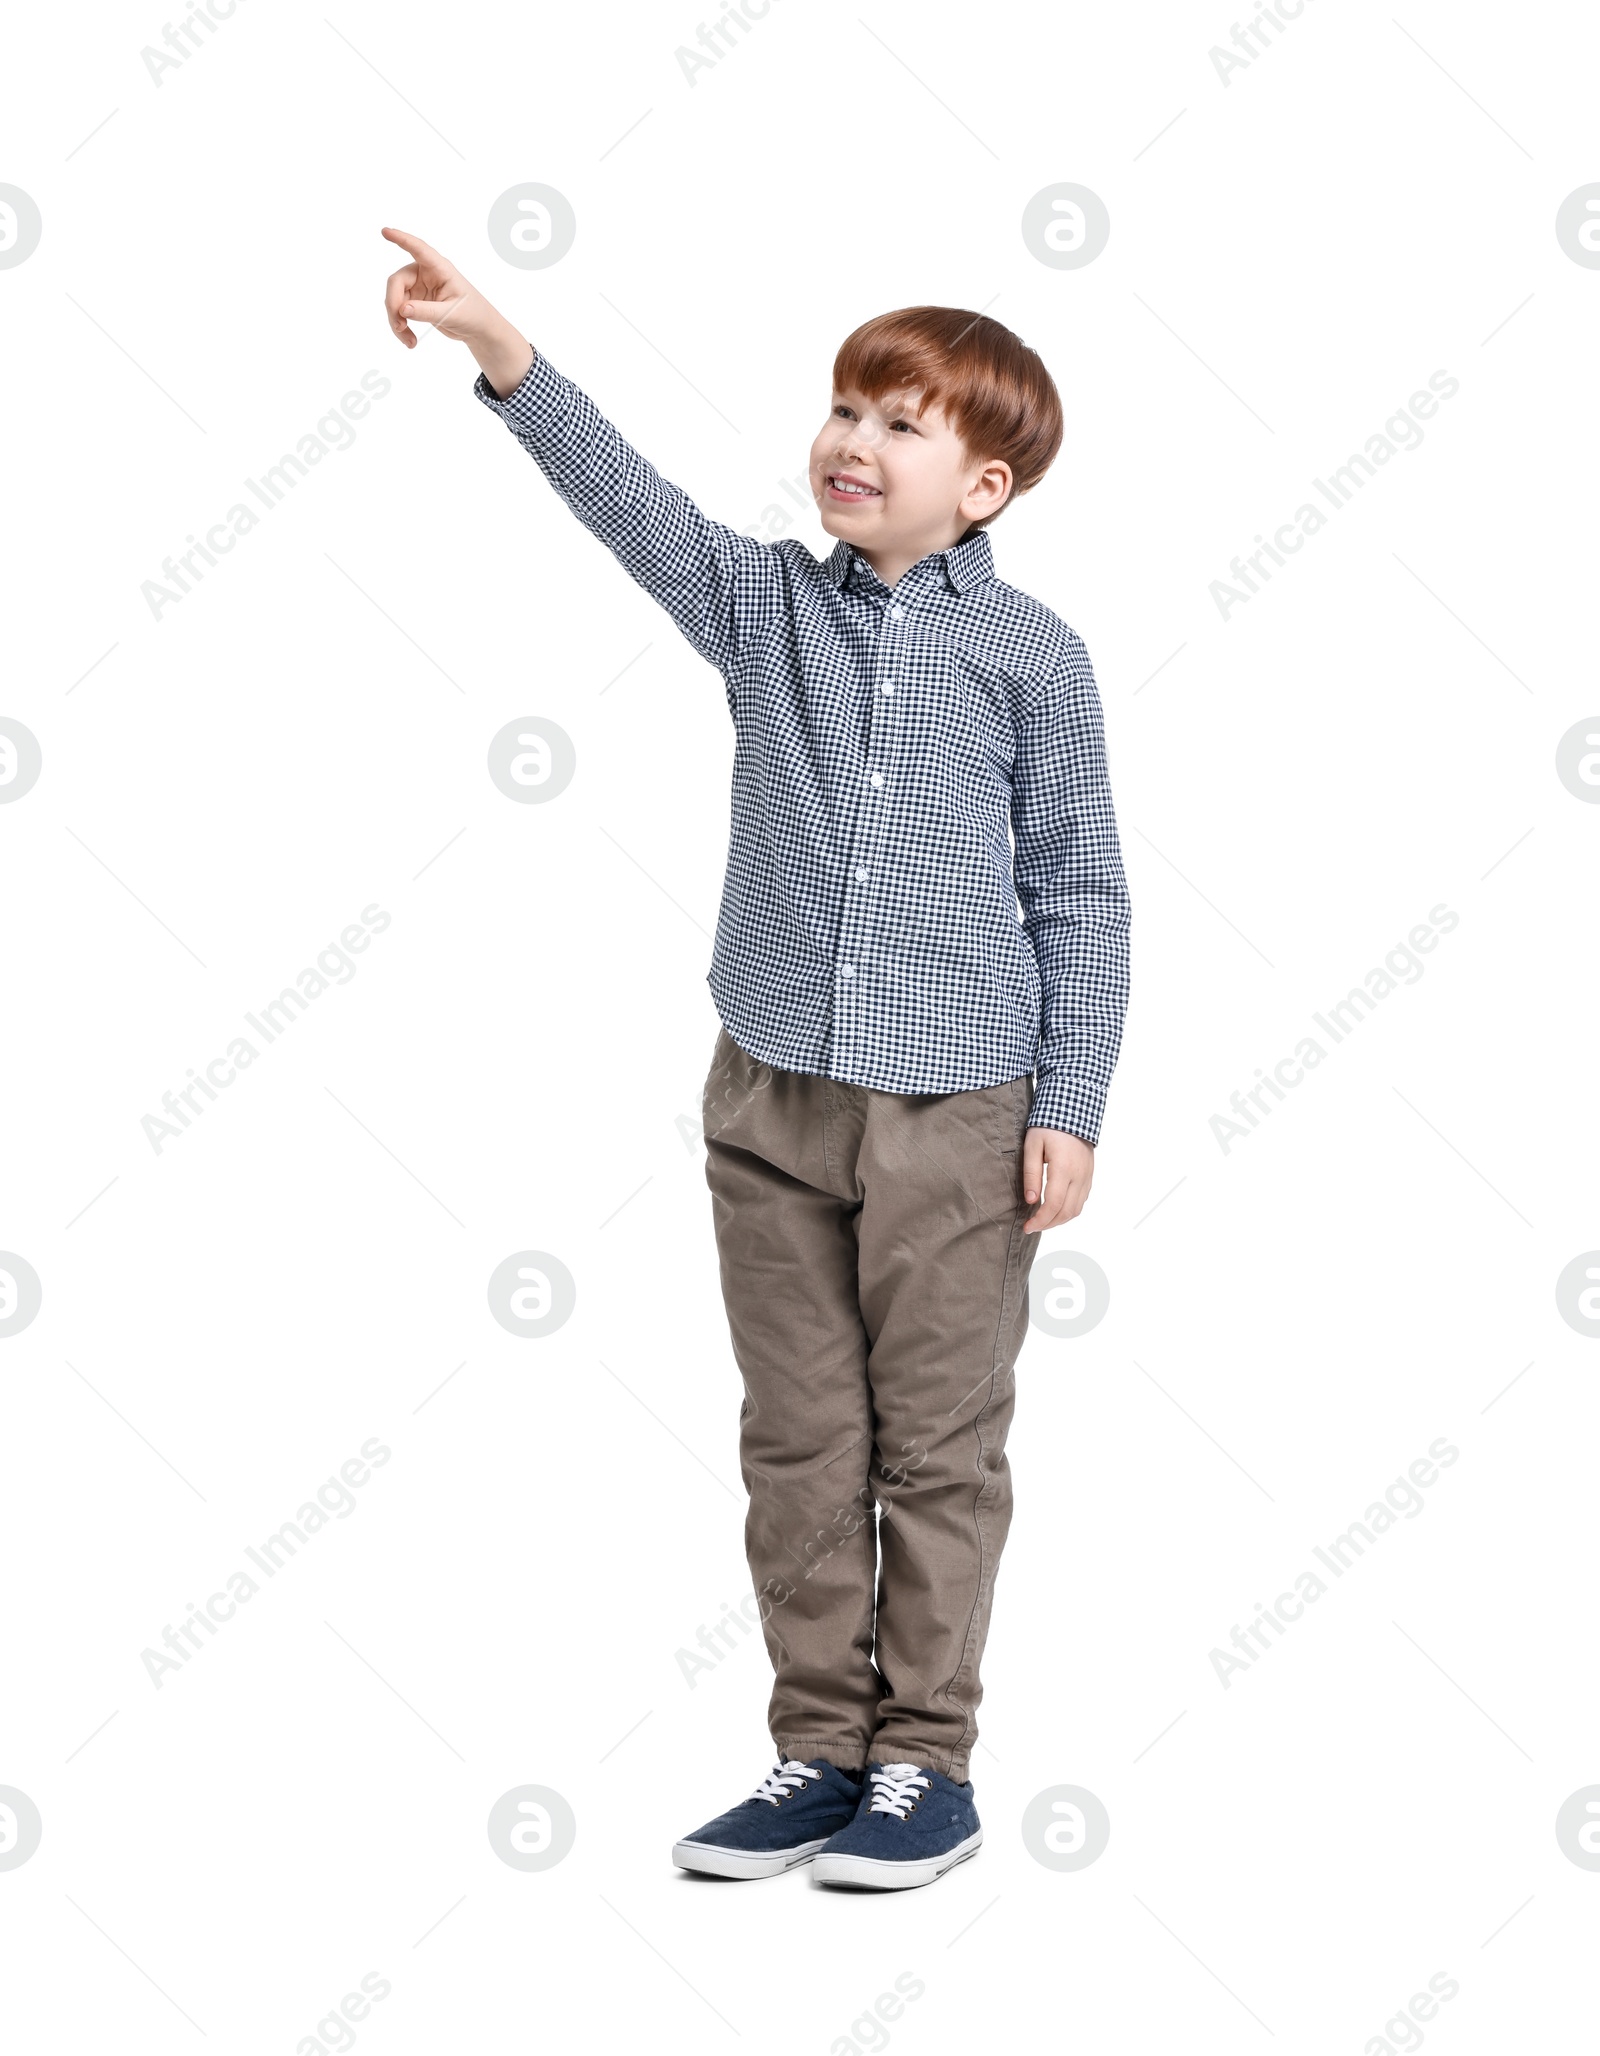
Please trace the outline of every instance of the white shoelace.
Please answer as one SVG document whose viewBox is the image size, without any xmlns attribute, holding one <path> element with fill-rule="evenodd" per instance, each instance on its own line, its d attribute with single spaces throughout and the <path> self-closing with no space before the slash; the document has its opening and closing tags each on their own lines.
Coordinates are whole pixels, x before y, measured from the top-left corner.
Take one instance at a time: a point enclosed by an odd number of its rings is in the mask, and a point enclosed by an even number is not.
<svg viewBox="0 0 1600 2056">
<path fill-rule="evenodd" d="M 807 1781 L 821 1779 L 822 1772 L 796 1760 L 780 1760 L 771 1772 L 766 1775 L 750 1797 L 763 1800 L 775 1806 L 788 1792 L 801 1789 Z"/>
<path fill-rule="evenodd" d="M 904 1821 L 919 1795 L 917 1787 L 925 1791 L 931 1789 L 930 1780 L 911 1764 L 891 1764 L 871 1773 L 871 1782 L 875 1790 L 868 1812 L 889 1814 Z"/>
</svg>

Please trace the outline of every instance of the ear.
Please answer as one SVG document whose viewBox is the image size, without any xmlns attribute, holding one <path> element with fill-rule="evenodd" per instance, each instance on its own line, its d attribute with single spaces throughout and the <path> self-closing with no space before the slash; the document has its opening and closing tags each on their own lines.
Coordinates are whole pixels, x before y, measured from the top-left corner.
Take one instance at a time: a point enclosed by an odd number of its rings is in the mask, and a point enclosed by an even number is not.
<svg viewBox="0 0 1600 2056">
<path fill-rule="evenodd" d="M 968 490 L 957 510 L 970 521 L 995 513 L 1008 502 L 1013 486 L 1013 474 L 1010 466 L 1002 460 L 994 459 L 983 463 L 971 480 Z"/>
</svg>

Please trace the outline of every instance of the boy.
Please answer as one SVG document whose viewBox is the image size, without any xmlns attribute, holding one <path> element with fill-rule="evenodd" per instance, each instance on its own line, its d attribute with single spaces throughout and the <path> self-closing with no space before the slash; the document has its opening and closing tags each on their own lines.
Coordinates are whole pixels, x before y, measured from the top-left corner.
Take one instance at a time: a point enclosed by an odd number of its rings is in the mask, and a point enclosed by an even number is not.
<svg viewBox="0 0 1600 2056">
<path fill-rule="evenodd" d="M 998 322 L 961 310 L 915 307 L 866 322 L 839 350 L 829 413 L 810 451 L 811 488 L 834 551 L 821 562 L 796 538 L 765 543 L 708 520 L 440 256 L 411 235 L 384 229 L 413 259 L 387 282 L 389 325 L 409 348 L 416 318 L 467 344 L 481 369 L 474 393 L 506 422 L 569 506 L 722 675 L 736 736 L 729 863 L 708 982 L 722 1024 L 704 1094 L 707 1170 L 731 1340 L 744 1382 L 739 1454 L 750 1501 L 745 1541 L 775 1680 L 768 1716 L 779 1761 L 750 1796 L 675 1845 L 680 1867 L 727 1877 L 772 1876 L 814 1858 L 820 1881 L 892 1889 L 931 1883 L 983 1840 L 968 1772 L 993 1584 L 1012 1509 L 1005 1445 L 1037 1236 L 1081 1211 L 1126 1011 L 1129 909 L 1107 776 L 1098 693 L 1083 642 L 1048 608 L 995 579 L 987 524 L 1044 474 L 1061 444 L 1061 403 L 1043 362 Z"/>
</svg>

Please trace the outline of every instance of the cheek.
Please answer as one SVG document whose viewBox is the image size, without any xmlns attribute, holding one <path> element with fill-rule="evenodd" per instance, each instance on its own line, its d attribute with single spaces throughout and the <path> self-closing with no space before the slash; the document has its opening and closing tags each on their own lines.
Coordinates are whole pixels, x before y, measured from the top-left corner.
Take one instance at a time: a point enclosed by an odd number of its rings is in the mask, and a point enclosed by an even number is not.
<svg viewBox="0 0 1600 2056">
<path fill-rule="evenodd" d="M 911 446 L 891 447 L 884 461 L 885 477 L 905 499 L 942 499 L 948 495 L 952 481 L 946 476 L 947 468 L 928 450 Z"/>
</svg>

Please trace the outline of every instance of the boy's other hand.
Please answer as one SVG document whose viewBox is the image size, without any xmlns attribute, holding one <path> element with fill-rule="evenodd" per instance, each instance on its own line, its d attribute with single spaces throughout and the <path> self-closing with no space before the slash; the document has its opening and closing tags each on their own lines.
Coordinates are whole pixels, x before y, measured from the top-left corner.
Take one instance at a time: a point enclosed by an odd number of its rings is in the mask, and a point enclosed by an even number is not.
<svg viewBox="0 0 1600 2056">
<path fill-rule="evenodd" d="M 1032 1210 L 1024 1223 L 1024 1233 L 1039 1233 L 1074 1219 L 1081 1212 L 1093 1181 L 1094 1147 L 1071 1133 L 1033 1126 L 1025 1131 L 1022 1163 L 1024 1199 Z"/>
<path fill-rule="evenodd" d="M 387 227 L 380 233 L 406 251 L 412 260 L 388 278 L 384 300 L 390 328 L 406 348 L 415 348 L 419 340 L 410 325 L 412 319 L 426 322 L 447 338 L 465 342 L 499 397 L 507 398 L 521 382 L 533 360 L 533 348 L 442 254 L 411 234 Z"/>
</svg>

